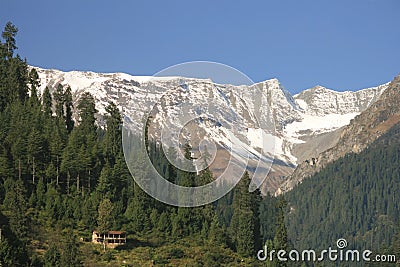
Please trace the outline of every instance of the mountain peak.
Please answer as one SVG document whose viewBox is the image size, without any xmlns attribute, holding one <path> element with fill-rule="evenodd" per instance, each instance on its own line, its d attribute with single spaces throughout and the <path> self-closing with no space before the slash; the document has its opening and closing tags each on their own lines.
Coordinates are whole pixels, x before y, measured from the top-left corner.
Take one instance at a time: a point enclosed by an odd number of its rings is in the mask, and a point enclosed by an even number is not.
<svg viewBox="0 0 400 267">
<path fill-rule="evenodd" d="M 356 91 L 347 91 L 341 92 L 332 90 L 320 85 L 315 86 L 300 93 L 295 95 L 294 98 L 296 101 L 307 113 L 322 116 L 329 114 L 339 114 L 358 113 L 364 110 L 372 103 L 378 99 L 387 86 L 387 84 L 381 86 L 373 87 Z"/>
<path fill-rule="evenodd" d="M 316 147 L 322 151 L 328 148 L 325 139 L 315 140 L 320 136 L 328 134 L 346 125 L 357 115 L 376 101 L 386 86 L 366 89 L 355 92 L 339 93 L 321 86 L 315 86 L 293 97 L 282 85 L 278 79 L 272 78 L 256 84 L 258 90 L 262 90 L 262 94 L 250 86 L 240 86 L 221 84 L 215 84 L 215 90 L 205 90 L 201 84 L 204 79 L 177 77 L 167 77 L 135 76 L 123 73 L 102 73 L 73 71 L 67 72 L 37 68 L 41 83 L 40 93 L 47 85 L 52 91 L 58 84 L 69 85 L 72 89 L 74 105 L 85 91 L 91 93 L 96 101 L 96 107 L 99 112 L 99 125 L 109 101 L 116 103 L 124 111 L 124 116 L 130 123 L 133 130 L 141 131 L 142 127 L 141 122 L 145 111 L 155 103 L 160 103 L 155 121 L 161 129 L 168 120 L 175 122 L 178 115 L 175 106 L 183 101 L 189 101 L 193 106 L 200 107 L 195 112 L 207 112 L 207 103 L 211 97 L 219 107 L 224 107 L 215 115 L 228 126 L 238 127 L 243 147 L 257 157 L 259 148 L 257 138 L 252 134 L 258 130 L 258 123 L 255 114 L 259 111 L 260 103 L 268 103 L 273 111 L 273 118 L 276 128 L 274 135 L 276 145 L 275 160 L 269 181 L 263 190 L 273 192 L 282 181 L 281 177 L 290 175 L 296 166 L 304 157 L 313 153 Z M 220 127 L 210 130 L 204 125 L 199 125 L 218 142 L 224 142 L 227 136 L 216 132 Z M 168 89 L 184 86 L 189 90 L 178 90 L 178 95 Z"/>
<path fill-rule="evenodd" d="M 400 100 L 400 74 L 392 82 L 379 86 L 365 89 L 354 92 L 347 92 L 355 102 L 359 103 L 360 114 L 350 121 L 350 123 L 343 128 L 337 141 L 331 148 L 321 152 L 310 160 L 307 160 L 298 165 L 294 172 L 282 186 L 281 190 L 276 193 L 281 193 L 292 189 L 294 185 L 300 183 L 306 178 L 319 171 L 329 163 L 334 161 L 344 156 L 349 153 L 358 153 L 364 150 L 370 144 L 390 129 L 394 125 L 400 122 L 400 108 L 398 104 Z M 355 106 L 348 105 L 350 110 Z M 364 100 L 359 100 L 364 96 Z M 366 94 L 369 97 L 365 98 Z M 365 110 L 360 110 L 365 107 Z"/>
</svg>

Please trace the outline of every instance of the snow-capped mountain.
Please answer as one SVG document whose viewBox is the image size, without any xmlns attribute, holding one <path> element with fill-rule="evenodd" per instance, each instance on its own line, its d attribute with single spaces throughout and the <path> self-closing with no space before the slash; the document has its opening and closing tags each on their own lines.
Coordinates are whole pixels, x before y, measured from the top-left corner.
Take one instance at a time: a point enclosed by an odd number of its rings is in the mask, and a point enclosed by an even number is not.
<svg viewBox="0 0 400 267">
<path fill-rule="evenodd" d="M 173 129 L 185 126 L 182 120 L 182 111 L 177 108 L 184 102 L 189 112 L 199 116 L 195 121 L 187 125 L 188 130 L 182 132 L 178 139 L 185 138 L 194 142 L 206 139 L 216 142 L 220 148 L 226 147 L 232 142 L 236 144 L 232 149 L 239 163 L 241 158 L 249 158 L 255 162 L 240 162 L 250 166 L 250 170 L 254 169 L 253 163 L 261 160 L 266 163 L 274 159 L 273 165 L 267 182 L 263 184 L 263 191 L 275 191 L 287 175 L 292 173 L 297 164 L 333 146 L 339 135 L 339 129 L 348 124 L 354 117 L 374 103 L 386 88 L 388 84 L 352 92 L 338 92 L 319 86 L 304 91 L 294 97 L 283 87 L 277 79 L 270 79 L 252 86 L 237 86 L 213 83 L 209 80 L 178 77 L 161 77 L 133 76 L 122 73 L 101 73 L 74 71 L 66 72 L 50 69 L 49 70 L 37 68 L 41 82 L 41 93 L 47 85 L 51 89 L 59 83 L 71 86 L 74 101 L 77 101 L 82 93 L 89 92 L 95 97 L 100 116 L 105 114 L 105 108 L 109 101 L 117 103 L 124 115 L 125 120 L 130 122 L 130 126 L 134 131 L 141 132 L 146 111 L 152 111 L 152 135 L 160 137 L 162 130 L 167 127 Z M 264 145 L 262 138 L 275 141 L 275 157 L 261 152 Z M 216 172 L 222 172 L 227 157 L 221 151 L 213 167 Z M 275 123 L 275 129 L 269 129 L 265 131 L 268 136 L 262 135 L 259 130 L 261 121 L 271 120 Z M 267 113 L 265 105 L 270 105 L 272 113 Z"/>
</svg>

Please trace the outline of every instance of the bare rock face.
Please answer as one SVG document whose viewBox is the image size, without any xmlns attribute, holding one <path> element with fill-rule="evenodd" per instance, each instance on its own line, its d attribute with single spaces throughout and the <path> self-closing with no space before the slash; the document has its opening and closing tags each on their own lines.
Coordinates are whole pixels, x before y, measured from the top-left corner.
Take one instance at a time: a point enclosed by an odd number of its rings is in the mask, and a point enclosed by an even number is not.
<svg viewBox="0 0 400 267">
<path fill-rule="evenodd" d="M 374 90 L 373 88 L 361 90 L 353 92 L 349 91 L 339 93 L 321 86 L 317 86 L 310 89 L 306 90 L 295 96 L 295 99 L 304 101 L 307 106 L 308 113 L 321 116 L 331 114 L 344 114 L 362 112 L 378 99 L 383 91 L 382 89 L 386 87 L 386 84 L 378 87 Z"/>
<path fill-rule="evenodd" d="M 310 159 L 305 160 L 299 164 L 293 173 L 281 186 L 279 190 L 275 194 L 280 194 L 292 189 L 296 184 L 300 183 L 308 177 L 319 171 L 329 163 L 342 157 L 349 153 L 358 153 L 364 150 L 370 144 L 394 125 L 400 121 L 400 74 L 388 86 L 388 87 L 375 102 L 373 97 L 361 97 L 361 99 L 370 99 L 367 101 L 373 101 L 367 109 L 351 120 L 350 124 L 344 127 L 336 144 L 331 148 Z M 368 103 L 363 100 L 357 102 L 364 106 Z M 350 108 L 354 109 L 356 107 L 352 106 Z M 337 106 L 332 108 L 337 110 Z"/>
</svg>

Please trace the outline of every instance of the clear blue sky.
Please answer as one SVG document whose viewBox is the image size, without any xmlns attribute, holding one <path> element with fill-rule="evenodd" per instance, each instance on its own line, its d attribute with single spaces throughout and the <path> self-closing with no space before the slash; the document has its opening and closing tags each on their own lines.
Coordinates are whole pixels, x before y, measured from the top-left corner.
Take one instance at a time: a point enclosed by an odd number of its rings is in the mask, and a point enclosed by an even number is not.
<svg viewBox="0 0 400 267">
<path fill-rule="evenodd" d="M 305 1 L 294 0 L 258 1 L 188 1 L 119 1 L 77 0 L 53 1 L 3 1 L 0 5 L 0 23 L 2 28 L 9 19 L 19 28 L 18 38 L 19 54 L 27 58 L 29 64 L 47 68 L 55 68 L 63 70 L 91 70 L 99 72 L 125 72 L 136 75 L 151 75 L 171 65 L 194 60 L 208 60 L 227 64 L 243 72 L 256 82 L 275 77 L 290 91 L 295 93 L 318 84 L 337 90 L 352 90 L 376 85 L 389 81 L 400 72 L 400 0 L 327 0 Z"/>
</svg>

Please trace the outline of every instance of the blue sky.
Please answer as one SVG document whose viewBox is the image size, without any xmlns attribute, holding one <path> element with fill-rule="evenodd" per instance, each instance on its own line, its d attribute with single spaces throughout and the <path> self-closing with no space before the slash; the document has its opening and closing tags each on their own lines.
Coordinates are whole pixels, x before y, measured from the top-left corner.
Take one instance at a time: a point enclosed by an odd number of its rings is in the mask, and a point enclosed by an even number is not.
<svg viewBox="0 0 400 267">
<path fill-rule="evenodd" d="M 0 23 L 2 28 L 9 19 L 20 29 L 17 39 L 19 48 L 18 53 L 27 59 L 29 64 L 47 68 L 55 68 L 63 70 L 90 70 L 100 72 L 125 72 L 136 75 L 151 75 L 169 66 L 187 61 L 204 60 L 220 62 L 238 69 L 255 81 L 277 77 L 290 92 L 295 93 L 318 84 L 337 90 L 353 90 L 376 85 L 389 81 L 400 72 L 400 0 L 353 0 L 349 1 L 335 0 L 301 1 L 297 0 L 257 1 L 137 1 L 118 1 L 80 0 L 54 1 L 3 1 L 0 5 Z"/>
</svg>

